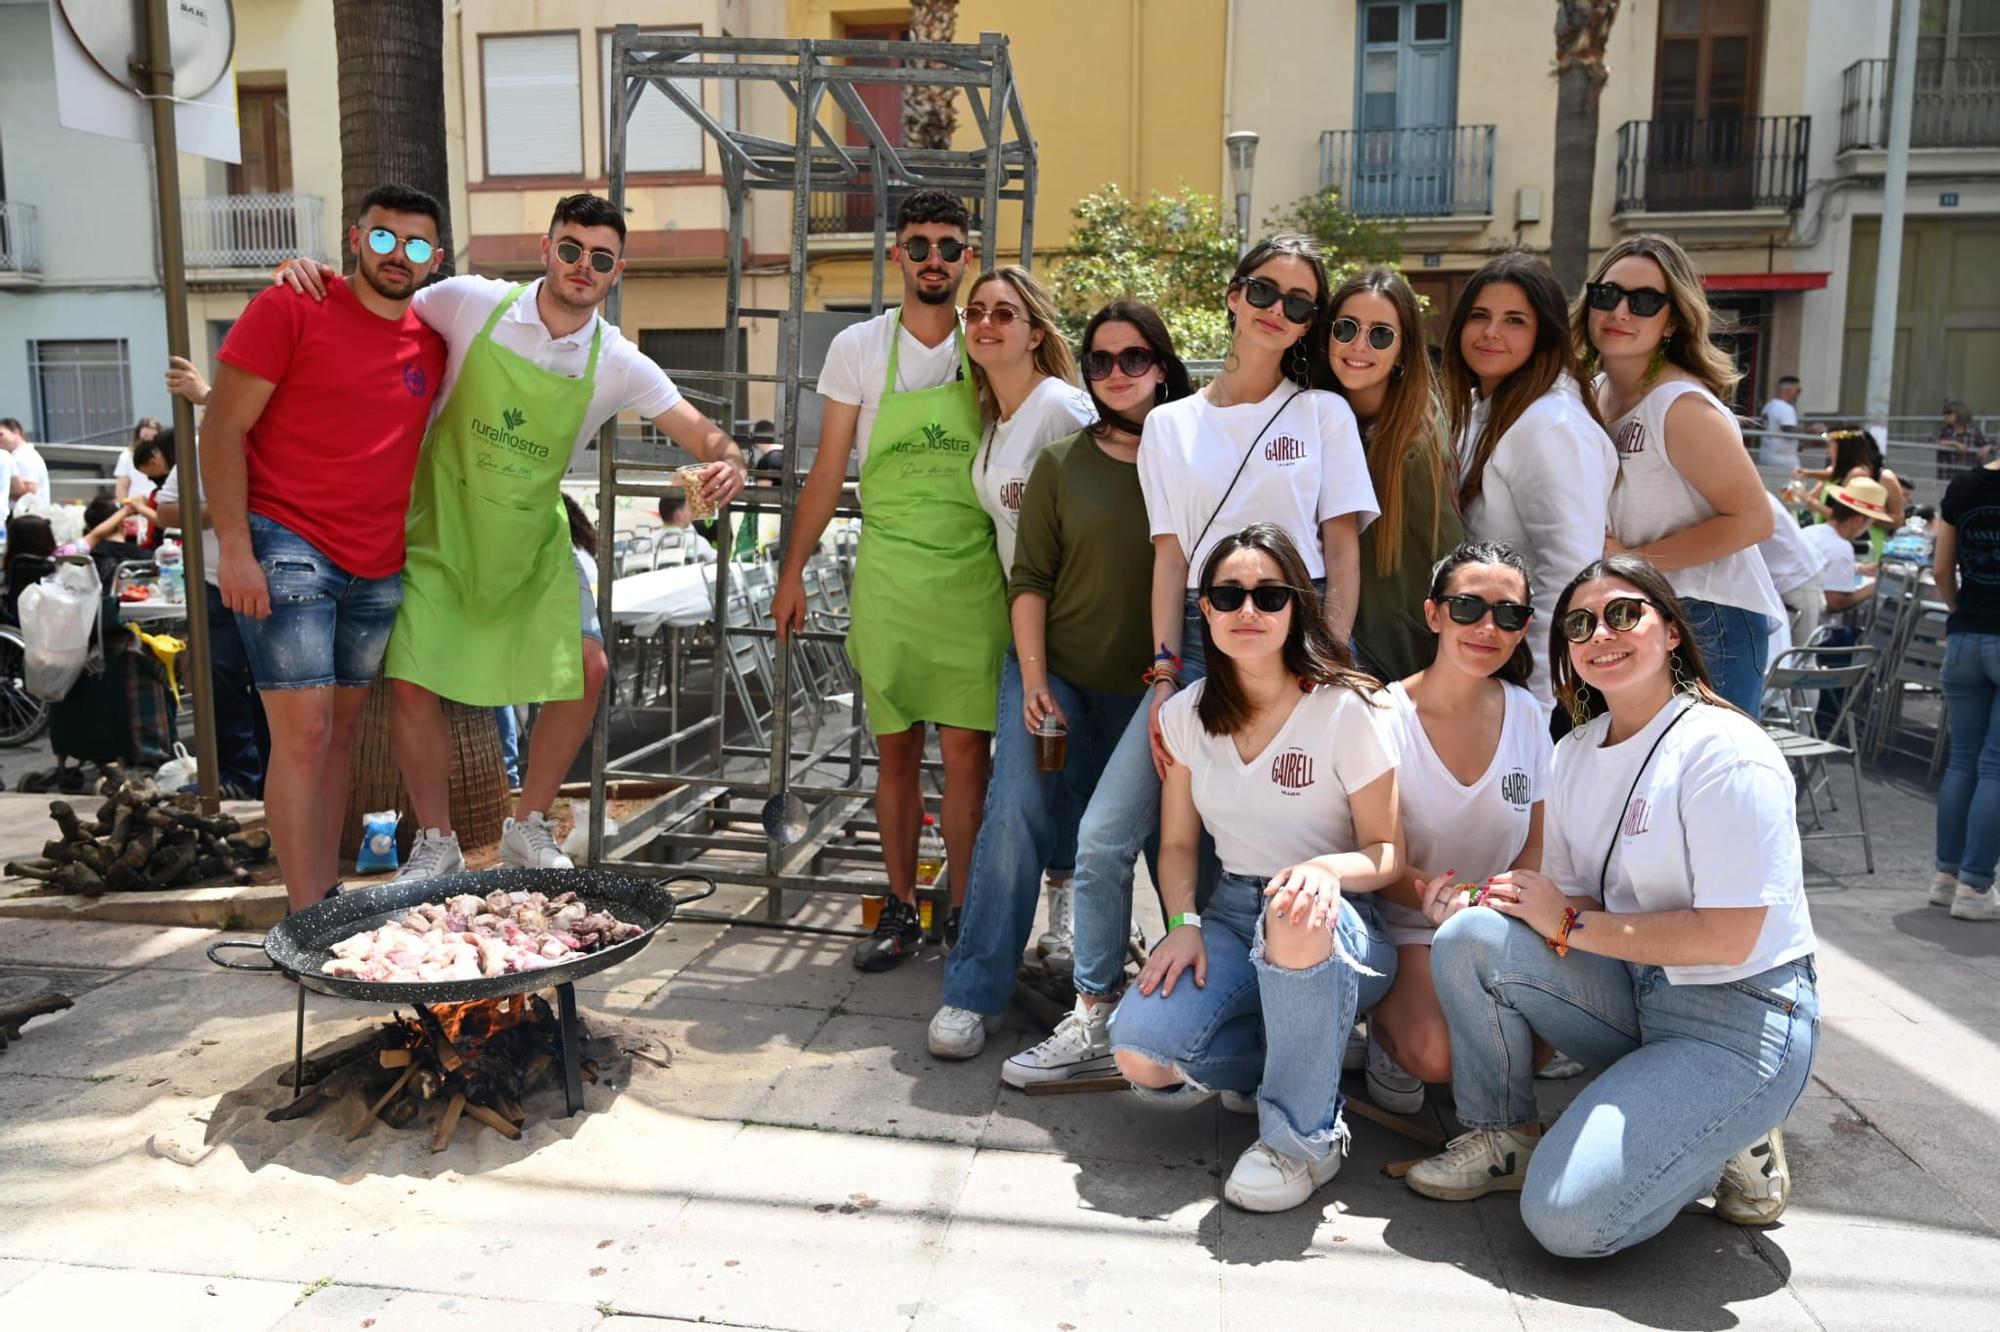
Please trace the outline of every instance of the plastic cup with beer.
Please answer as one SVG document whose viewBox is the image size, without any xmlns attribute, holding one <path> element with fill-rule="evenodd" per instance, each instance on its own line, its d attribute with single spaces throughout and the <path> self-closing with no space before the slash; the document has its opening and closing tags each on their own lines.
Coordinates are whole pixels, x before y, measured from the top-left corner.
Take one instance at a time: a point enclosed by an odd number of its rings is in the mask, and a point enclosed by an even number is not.
<svg viewBox="0 0 2000 1332">
<path fill-rule="evenodd" d="M 1038 770 L 1046 772 L 1057 772 L 1062 770 L 1066 761 L 1067 735 L 1065 721 L 1054 712 L 1044 714 L 1034 732 Z"/>
<path fill-rule="evenodd" d="M 682 466 L 677 471 L 687 502 L 690 519 L 694 521 L 707 521 L 715 516 L 716 506 L 705 494 L 703 488 L 705 465 Z"/>
</svg>

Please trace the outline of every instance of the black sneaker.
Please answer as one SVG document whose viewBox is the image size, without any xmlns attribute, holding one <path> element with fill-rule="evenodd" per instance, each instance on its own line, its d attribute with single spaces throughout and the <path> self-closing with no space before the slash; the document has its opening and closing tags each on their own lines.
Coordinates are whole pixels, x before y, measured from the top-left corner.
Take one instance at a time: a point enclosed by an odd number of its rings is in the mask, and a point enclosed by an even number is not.
<svg viewBox="0 0 2000 1332">
<path fill-rule="evenodd" d="M 945 919 L 943 934 L 944 941 L 948 950 L 955 948 L 960 934 L 963 911 L 963 906 L 954 906 L 949 909 Z"/>
<path fill-rule="evenodd" d="M 853 964 L 856 969 L 865 972 L 880 972 L 895 968 L 916 948 L 922 935 L 916 906 L 891 895 L 885 902 L 877 925 L 871 935 L 856 946 L 853 955 Z"/>
</svg>

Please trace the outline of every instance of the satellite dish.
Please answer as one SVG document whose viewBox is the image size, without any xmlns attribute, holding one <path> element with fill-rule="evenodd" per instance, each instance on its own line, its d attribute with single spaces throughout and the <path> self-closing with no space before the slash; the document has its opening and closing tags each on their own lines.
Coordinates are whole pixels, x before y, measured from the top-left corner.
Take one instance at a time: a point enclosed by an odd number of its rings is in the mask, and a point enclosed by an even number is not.
<svg viewBox="0 0 2000 1332">
<path fill-rule="evenodd" d="M 233 55 L 234 21 L 232 0 L 167 0 L 169 39 L 174 74 L 173 96 L 193 100 L 209 92 L 227 75 Z M 145 9 L 150 0 L 55 0 L 65 22 L 92 61 L 113 81 L 138 91 L 147 91 L 130 66 L 147 52 Z"/>
</svg>

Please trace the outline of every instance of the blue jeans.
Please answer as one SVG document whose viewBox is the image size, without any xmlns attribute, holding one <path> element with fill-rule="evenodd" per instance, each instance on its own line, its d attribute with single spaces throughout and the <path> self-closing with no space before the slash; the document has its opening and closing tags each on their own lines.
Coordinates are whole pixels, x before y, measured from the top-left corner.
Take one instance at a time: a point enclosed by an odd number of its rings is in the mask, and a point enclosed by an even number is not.
<svg viewBox="0 0 2000 1332">
<path fill-rule="evenodd" d="M 1024 686 L 1017 658 L 1007 653 L 1000 688 L 993 769 L 972 862 L 960 935 L 946 962 L 943 1003 L 985 1014 L 1001 1013 L 1010 998 L 1038 902 L 1043 868 L 1052 866 L 1064 840 L 1063 825 L 1086 806 L 1113 749 L 1145 696 L 1108 693 L 1077 687 L 1051 673 L 1048 686 L 1068 720 L 1066 760 L 1061 773 L 1044 773 L 1037 767 L 1035 742 L 1022 720 Z"/>
<path fill-rule="evenodd" d="M 1521 1218 L 1545 1249 L 1562 1256 L 1606 1256 L 1657 1234 L 1688 1203 L 1712 1191 L 1728 1158 L 1783 1123 L 1807 1085 L 1816 1042 L 1819 1008 L 1813 959 L 1803 958 L 1735 983 L 1671 985 L 1659 967 L 1629 964 L 1578 951 L 1559 958 L 1528 926 L 1479 906 L 1450 917 L 1434 937 L 1430 971 L 1449 1025 L 1457 1116 L 1467 1129 L 1512 1127 L 1536 1121 L 1532 1042 L 1536 1034 L 1598 1073 L 1544 1136 L 1529 1165 L 1521 1199 Z"/>
<path fill-rule="evenodd" d="M 263 515 L 253 513 L 248 517 L 253 549 L 267 581 L 271 614 L 262 619 L 239 615 L 235 618 L 259 690 L 274 690 L 332 687 L 368 688 L 378 675 L 402 595 L 401 574 L 366 579 L 348 572 L 304 538 Z"/>
<path fill-rule="evenodd" d="M 2000 634 L 1949 633 L 1941 678 L 1949 725 L 1949 759 L 1938 797 L 1935 838 L 1935 869 L 1957 875 L 1959 882 L 1982 892 L 1994 883 L 1996 858 L 2000 858 Z"/>
<path fill-rule="evenodd" d="M 1201 925 L 1207 960 L 1206 985 L 1196 986 L 1192 970 L 1182 974 L 1170 994 L 1128 990 L 1111 1017 L 1109 1030 L 1113 1051 L 1128 1051 L 1176 1069 L 1184 1080 L 1179 1088 L 1134 1090 L 1147 1099 L 1186 1100 L 1218 1089 L 1257 1094 L 1261 1141 L 1294 1159 L 1321 1160 L 1345 1134 L 1339 1083 L 1348 1035 L 1358 1014 L 1379 1003 L 1393 981 L 1398 956 L 1371 903 L 1343 897 L 1334 930 L 1337 948 L 1324 962 L 1301 970 L 1274 966 L 1264 956 L 1265 880 L 1225 872 L 1216 886 Z"/>
<path fill-rule="evenodd" d="M 1760 613 L 1740 607 L 1690 599 L 1682 602 L 1703 661 L 1718 694 L 1753 718 L 1759 716 L 1770 630 L 1768 620 Z"/>
<path fill-rule="evenodd" d="M 1139 853 L 1157 847 L 1161 783 L 1152 761 L 1149 732 L 1150 690 L 1142 699 L 1103 770 L 1078 826 L 1073 894 L 1074 932 L 1074 983 L 1079 992 L 1100 998 L 1113 996 L 1123 985 L 1132 911 L 1133 870 Z M 1205 674 L 1201 620 L 1193 593 L 1188 594 L 1182 651 L 1184 684 L 1191 684 Z M 1203 834 L 1197 890 L 1199 902 L 1219 872 L 1210 839 Z"/>
<path fill-rule="evenodd" d="M 243 792 L 247 798 L 261 798 L 266 757 L 271 749 L 268 725 L 236 618 L 226 607 L 214 582 L 205 584 L 209 634 L 210 668 L 213 695 L 219 783 Z"/>
<path fill-rule="evenodd" d="M 494 709 L 504 770 L 510 786 L 519 786 L 519 720 L 513 705 L 502 705 Z"/>
</svg>

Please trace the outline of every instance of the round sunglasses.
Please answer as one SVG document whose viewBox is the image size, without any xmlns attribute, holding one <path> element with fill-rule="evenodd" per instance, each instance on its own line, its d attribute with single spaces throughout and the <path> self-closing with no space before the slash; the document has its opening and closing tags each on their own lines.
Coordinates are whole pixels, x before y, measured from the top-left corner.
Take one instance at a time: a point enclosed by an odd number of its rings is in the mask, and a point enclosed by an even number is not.
<svg viewBox="0 0 2000 1332">
<path fill-rule="evenodd" d="M 958 263 L 970 246 L 967 242 L 949 238 L 934 242 L 924 237 L 913 237 L 898 244 L 911 261 L 921 264 L 928 261 L 934 248 L 941 259 L 946 263 Z"/>
<path fill-rule="evenodd" d="M 1144 374 L 1158 363 L 1150 347 L 1131 346 L 1114 353 L 1102 350 L 1092 350 L 1083 357 L 1083 371 L 1086 379 L 1094 382 L 1109 378 L 1115 370 L 1128 378 L 1136 378 Z"/>
<path fill-rule="evenodd" d="M 985 321 L 998 329 L 1004 329 L 1012 325 L 1022 314 L 1015 307 L 1003 304 L 988 307 L 978 302 L 964 307 L 963 320 L 968 327 Z"/>
<path fill-rule="evenodd" d="M 1490 612 L 1497 628 L 1507 632 L 1517 632 L 1525 628 L 1533 615 L 1533 607 L 1513 601 L 1489 601 L 1475 594 L 1463 593 L 1444 597 L 1440 600 L 1452 621 L 1461 625 L 1477 625 Z"/>
<path fill-rule="evenodd" d="M 1586 292 L 1587 301 L 1591 309 L 1608 313 L 1616 310 L 1621 300 L 1626 302 L 1631 314 L 1637 318 L 1650 318 L 1666 308 L 1670 300 L 1669 294 L 1653 288 L 1628 289 L 1614 283 L 1601 281 L 1587 284 Z"/>
<path fill-rule="evenodd" d="M 560 262 L 566 265 L 574 265 L 585 255 L 584 247 L 574 240 L 565 239 L 555 243 L 555 252 Z M 589 250 L 590 268 L 600 274 L 610 274 L 618 263 L 617 256 L 609 250 Z"/>
<path fill-rule="evenodd" d="M 1304 325 L 1310 323 L 1318 309 L 1317 299 L 1286 293 L 1265 278 L 1252 277 L 1243 282 L 1242 289 L 1248 303 L 1257 309 L 1268 309 L 1281 304 L 1283 317 L 1293 324 Z"/>
<path fill-rule="evenodd" d="M 1293 599 L 1296 594 L 1294 589 L 1287 585 L 1264 584 L 1251 588 L 1234 585 L 1213 585 L 1205 589 L 1203 595 L 1217 613 L 1228 614 L 1240 610 L 1247 598 L 1261 613 L 1274 614 L 1284 609 Z"/>
<path fill-rule="evenodd" d="M 437 247 L 430 241 L 420 237 L 400 238 L 400 243 L 404 253 L 411 262 L 418 265 L 429 263 Z M 390 229 L 377 227 L 370 230 L 367 236 L 368 248 L 377 255 L 386 256 L 395 252 L 399 244 L 399 239 Z"/>
<path fill-rule="evenodd" d="M 1602 610 L 1602 622 L 1614 632 L 1623 633 L 1633 630 L 1642 622 L 1646 607 L 1654 603 L 1643 597 L 1621 596 L 1607 599 Z M 1591 640 L 1599 624 L 1599 614 L 1587 608 L 1576 608 L 1566 613 L 1562 620 L 1563 635 L 1571 643 L 1580 645 Z"/>
<path fill-rule="evenodd" d="M 1367 327 L 1367 344 L 1377 351 L 1386 351 L 1395 344 L 1399 334 L 1395 326 L 1377 323 Z M 1356 319 L 1344 317 L 1332 321 L 1331 334 L 1336 342 L 1344 345 L 1353 342 L 1361 333 L 1362 327 Z"/>
</svg>

